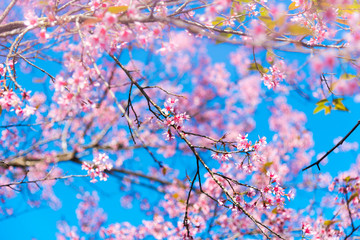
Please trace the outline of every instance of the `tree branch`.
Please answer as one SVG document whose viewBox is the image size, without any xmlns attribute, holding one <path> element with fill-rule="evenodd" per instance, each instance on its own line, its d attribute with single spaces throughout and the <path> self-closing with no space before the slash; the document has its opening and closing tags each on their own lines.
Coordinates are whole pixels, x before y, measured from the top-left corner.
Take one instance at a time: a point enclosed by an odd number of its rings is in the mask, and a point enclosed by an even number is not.
<svg viewBox="0 0 360 240">
<path fill-rule="evenodd" d="M 320 167 L 319 165 L 322 160 L 323 160 L 332 152 L 338 147 L 343 144 L 343 143 L 356 129 L 360 124 L 360 119 L 355 126 L 348 132 L 346 136 L 342 139 L 332 148 L 323 156 L 317 161 L 314 163 L 302 169 L 302 171 L 304 171 L 316 165 L 320 171 Z"/>
</svg>

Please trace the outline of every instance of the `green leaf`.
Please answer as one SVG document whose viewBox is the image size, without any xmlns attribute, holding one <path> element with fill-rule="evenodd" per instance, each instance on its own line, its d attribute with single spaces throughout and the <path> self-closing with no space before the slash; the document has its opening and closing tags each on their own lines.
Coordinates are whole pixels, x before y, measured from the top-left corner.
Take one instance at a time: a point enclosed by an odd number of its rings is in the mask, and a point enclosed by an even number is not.
<svg viewBox="0 0 360 240">
<path fill-rule="evenodd" d="M 123 12 L 125 12 L 128 8 L 128 6 L 112 6 L 108 8 L 108 12 L 116 14 Z"/>
</svg>

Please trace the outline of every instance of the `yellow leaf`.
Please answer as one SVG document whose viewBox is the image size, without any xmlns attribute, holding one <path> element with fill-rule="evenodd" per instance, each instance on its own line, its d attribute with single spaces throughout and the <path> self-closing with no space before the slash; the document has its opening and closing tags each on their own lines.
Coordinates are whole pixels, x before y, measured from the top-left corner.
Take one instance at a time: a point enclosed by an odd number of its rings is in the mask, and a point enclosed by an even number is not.
<svg viewBox="0 0 360 240">
<path fill-rule="evenodd" d="M 342 102 L 343 99 L 344 101 L 344 98 L 338 98 L 336 99 L 333 100 L 334 107 L 335 105 L 334 109 L 337 110 L 345 111 L 349 111 L 344 105 Z"/>
<path fill-rule="evenodd" d="M 342 80 L 350 80 L 356 77 L 356 75 L 352 74 L 345 73 L 341 75 L 340 78 Z"/>
<path fill-rule="evenodd" d="M 287 29 L 290 35 L 312 35 L 312 31 L 311 30 L 307 28 L 296 24 L 291 24 L 293 25 L 289 25 Z"/>
<path fill-rule="evenodd" d="M 344 182 L 348 182 L 352 179 L 350 178 L 352 177 L 348 176 L 342 180 L 346 181 Z"/>
<path fill-rule="evenodd" d="M 263 173 L 266 173 L 269 168 L 273 163 L 274 162 L 266 162 L 262 167 L 262 169 L 261 169 Z"/>
<path fill-rule="evenodd" d="M 252 63 L 249 68 L 249 70 L 253 70 L 260 71 L 262 73 L 267 73 L 268 71 L 268 69 L 263 67 L 263 66 L 258 63 L 256 64 L 257 63 Z"/>
<path fill-rule="evenodd" d="M 276 21 L 277 26 L 282 26 L 285 22 L 287 18 L 288 17 L 284 14 L 285 15 L 280 16 Z"/>
<path fill-rule="evenodd" d="M 272 30 L 276 26 L 276 22 L 272 20 L 272 18 L 268 16 L 260 16 L 259 19 L 263 22 L 264 22 L 267 27 Z"/>
<path fill-rule="evenodd" d="M 82 25 L 90 25 L 97 24 L 95 23 L 102 21 L 100 19 L 96 18 L 89 18 L 91 19 L 86 19 L 83 23 L 82 21 Z"/>
<path fill-rule="evenodd" d="M 162 169 L 162 174 L 165 175 L 166 175 L 167 171 L 167 169 L 168 168 L 164 167 Z"/>
<path fill-rule="evenodd" d="M 349 203 L 355 198 L 359 196 L 359 194 L 360 193 L 356 192 L 352 194 L 348 200 L 348 204 Z"/>
<path fill-rule="evenodd" d="M 278 213 L 277 208 L 275 208 L 271 211 L 273 214 L 277 214 Z"/>
<path fill-rule="evenodd" d="M 224 21 L 227 20 L 225 18 L 221 17 L 216 17 L 215 20 L 212 21 L 212 25 L 215 26 L 222 26 Z"/>
<path fill-rule="evenodd" d="M 300 6 L 296 6 L 296 4 L 297 3 L 293 2 L 289 5 L 288 9 L 290 10 L 294 10 L 298 8 Z"/>
<path fill-rule="evenodd" d="M 49 4 L 49 2 L 47 1 L 38 1 L 38 4 L 41 5 L 48 6 Z"/>
<path fill-rule="evenodd" d="M 336 220 L 327 220 L 323 222 L 325 223 L 324 224 L 326 227 L 338 222 L 340 221 L 338 220 L 334 221 Z"/>
<path fill-rule="evenodd" d="M 315 114 L 319 112 L 325 108 L 327 106 L 323 105 L 319 105 L 314 109 L 313 114 Z"/>
<path fill-rule="evenodd" d="M 343 19 L 337 19 L 336 22 L 337 22 L 344 25 L 349 25 L 347 20 Z"/>
<path fill-rule="evenodd" d="M 348 109 L 341 103 L 337 103 L 336 105 L 335 103 L 335 108 L 333 109 L 338 110 L 345 111 L 349 111 L 349 109 Z"/>
<path fill-rule="evenodd" d="M 356 3 L 352 4 L 346 5 L 343 5 L 345 4 L 339 5 L 339 9 L 343 11 L 344 12 L 352 14 L 353 13 L 358 12 L 360 8 L 360 4 Z"/>
<path fill-rule="evenodd" d="M 323 99 L 317 102 L 316 105 L 323 105 L 328 102 L 329 102 L 326 98 L 324 99 Z"/>
<path fill-rule="evenodd" d="M 108 12 L 116 14 L 123 12 L 125 12 L 128 8 L 128 6 L 113 6 L 108 8 Z"/>
<path fill-rule="evenodd" d="M 226 33 L 220 33 L 220 37 L 221 36 L 225 38 L 230 38 L 234 35 L 229 33 L 224 32 Z M 224 42 L 220 40 L 216 40 L 216 44 L 219 44 Z"/>
<path fill-rule="evenodd" d="M 325 115 L 329 114 L 331 111 L 331 106 L 326 106 L 325 109 Z"/>
</svg>

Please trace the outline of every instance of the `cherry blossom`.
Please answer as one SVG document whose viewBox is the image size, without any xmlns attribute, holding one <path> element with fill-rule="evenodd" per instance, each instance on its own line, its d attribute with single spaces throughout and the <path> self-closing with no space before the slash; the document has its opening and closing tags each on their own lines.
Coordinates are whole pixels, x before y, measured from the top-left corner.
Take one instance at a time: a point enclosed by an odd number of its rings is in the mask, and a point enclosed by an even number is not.
<svg viewBox="0 0 360 240">
<path fill-rule="evenodd" d="M 350 239 L 355 237 L 359 228 L 359 171 L 358 141 L 343 138 L 355 131 L 332 136 L 332 131 L 346 129 L 345 122 L 353 116 L 359 101 L 360 37 L 358 2 L 347 0 L 312 1 L 297 0 L 279 3 L 275 1 L 239 1 L 223 0 L 201 1 L 145 1 L 135 0 L 101 1 L 68 1 L 4 0 L 0 16 L 0 47 L 3 53 L 0 57 L 0 203 L 0 217 L 4 221 L 13 216 L 19 217 L 23 208 L 49 207 L 61 211 L 64 194 L 57 189 L 73 189 L 65 196 L 79 202 L 77 209 L 63 214 L 69 216 L 57 222 L 57 239 L 295 239 Z M 124 221 L 118 219 L 101 200 L 105 195 L 117 202 L 111 208 L 123 209 Z M 340 112 L 347 115 L 333 126 L 324 126 L 327 121 Z M 348 161 L 341 161 L 341 172 L 332 171 L 335 155 Z M 326 139 L 334 139 L 335 150 L 322 149 Z M 128 217 L 129 211 L 136 213 L 137 220 Z M 89 177 L 91 185 L 81 181 Z M 321 127 L 311 125 L 321 120 Z M 329 131 L 319 133 L 323 126 Z M 13 238 L 20 238 L 12 231 Z"/>
</svg>

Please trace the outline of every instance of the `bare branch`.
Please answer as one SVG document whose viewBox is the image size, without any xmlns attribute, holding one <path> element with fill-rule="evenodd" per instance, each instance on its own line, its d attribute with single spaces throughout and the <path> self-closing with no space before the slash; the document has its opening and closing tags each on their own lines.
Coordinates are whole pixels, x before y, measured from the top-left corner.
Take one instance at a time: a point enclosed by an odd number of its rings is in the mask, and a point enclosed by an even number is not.
<svg viewBox="0 0 360 240">
<path fill-rule="evenodd" d="M 332 152 L 338 147 L 343 144 L 343 143 L 356 129 L 360 124 L 360 119 L 355 126 L 347 133 L 345 137 L 340 140 L 334 147 L 330 149 L 327 153 L 314 163 L 302 169 L 302 171 L 304 171 L 316 165 L 320 171 L 320 167 L 319 165 L 322 160 L 323 160 Z"/>
</svg>

